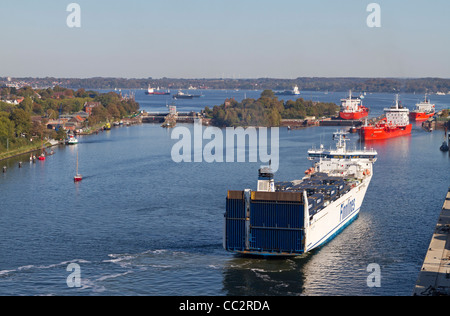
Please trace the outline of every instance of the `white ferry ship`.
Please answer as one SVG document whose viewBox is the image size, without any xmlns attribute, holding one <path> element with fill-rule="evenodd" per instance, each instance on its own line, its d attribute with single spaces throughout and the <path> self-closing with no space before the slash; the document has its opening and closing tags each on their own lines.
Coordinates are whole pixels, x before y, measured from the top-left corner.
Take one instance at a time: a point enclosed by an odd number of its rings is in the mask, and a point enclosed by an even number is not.
<svg viewBox="0 0 450 316">
<path fill-rule="evenodd" d="M 259 170 L 258 191 L 245 190 L 241 191 L 228 191 L 225 219 L 224 246 L 226 250 L 246 255 L 277 256 L 296 256 L 322 246 L 334 237 L 345 227 L 353 221 L 358 215 L 373 174 L 373 165 L 377 159 L 377 151 L 365 149 L 359 150 L 348 150 L 346 144 L 346 132 L 339 131 L 333 135 L 337 141 L 337 145 L 335 149 L 326 150 L 323 145 L 316 149 L 308 150 L 308 159 L 312 161 L 312 167 L 305 172 L 306 176 L 299 180 L 275 183 L 270 168 L 263 168 Z"/>
</svg>

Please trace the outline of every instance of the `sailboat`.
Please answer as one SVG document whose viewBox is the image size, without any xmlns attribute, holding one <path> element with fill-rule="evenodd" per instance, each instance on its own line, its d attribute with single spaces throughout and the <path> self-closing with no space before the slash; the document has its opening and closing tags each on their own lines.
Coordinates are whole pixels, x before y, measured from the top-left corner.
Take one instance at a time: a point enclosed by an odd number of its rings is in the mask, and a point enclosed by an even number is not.
<svg viewBox="0 0 450 316">
<path fill-rule="evenodd" d="M 74 177 L 74 182 L 80 182 L 82 179 L 82 175 L 78 173 L 78 150 L 77 152 L 77 156 L 76 171 L 76 175 Z"/>
</svg>

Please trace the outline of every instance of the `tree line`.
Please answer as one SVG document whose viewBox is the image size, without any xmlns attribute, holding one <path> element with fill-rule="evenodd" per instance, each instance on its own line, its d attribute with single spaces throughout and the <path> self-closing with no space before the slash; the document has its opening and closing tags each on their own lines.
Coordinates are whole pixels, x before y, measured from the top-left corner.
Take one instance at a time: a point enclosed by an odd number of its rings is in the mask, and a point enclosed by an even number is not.
<svg viewBox="0 0 450 316">
<path fill-rule="evenodd" d="M 320 102 L 306 101 L 302 98 L 295 100 L 281 101 L 277 98 L 272 90 L 264 90 L 258 99 L 245 98 L 242 102 L 238 102 L 234 99 L 227 99 L 223 105 L 215 106 L 211 109 L 207 106 L 203 111 L 206 117 L 211 119 L 211 124 L 218 127 L 229 126 L 279 126 L 282 119 L 303 119 L 309 116 L 322 117 L 324 116 L 329 117 L 335 115 L 339 109 L 339 106 L 333 103 L 324 103 Z"/>
<path fill-rule="evenodd" d="M 77 89 L 89 87 L 91 89 L 112 89 L 116 88 L 129 89 L 145 89 L 150 85 L 154 87 L 162 87 L 170 89 L 185 89 L 191 86 L 207 89 L 235 89 L 258 90 L 270 89 L 273 90 L 289 90 L 296 84 L 300 90 L 315 91 L 346 91 L 350 90 L 362 92 L 407 93 L 423 93 L 427 92 L 432 93 L 450 91 L 450 79 L 438 78 L 356 78 L 352 77 L 334 78 L 308 77 L 301 77 L 294 79 L 261 78 L 249 79 L 215 78 L 204 78 L 194 79 L 172 78 L 112 78 L 96 77 L 94 78 L 17 78 L 15 80 L 27 82 L 31 85 L 44 86 L 52 86 L 57 82 L 62 86 L 73 89 Z M 6 81 L 6 78 L 0 78 L 0 81 Z"/>
</svg>

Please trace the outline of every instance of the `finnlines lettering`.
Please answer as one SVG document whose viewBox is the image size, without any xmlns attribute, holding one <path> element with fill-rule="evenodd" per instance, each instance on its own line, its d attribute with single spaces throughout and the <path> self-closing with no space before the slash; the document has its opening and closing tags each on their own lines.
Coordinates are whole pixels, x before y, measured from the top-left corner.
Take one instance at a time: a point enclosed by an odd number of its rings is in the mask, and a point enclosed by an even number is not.
<svg viewBox="0 0 450 316">
<path fill-rule="evenodd" d="M 355 199 L 352 200 L 347 202 L 347 204 L 341 204 L 341 221 L 347 217 L 349 215 L 355 210 Z"/>
</svg>

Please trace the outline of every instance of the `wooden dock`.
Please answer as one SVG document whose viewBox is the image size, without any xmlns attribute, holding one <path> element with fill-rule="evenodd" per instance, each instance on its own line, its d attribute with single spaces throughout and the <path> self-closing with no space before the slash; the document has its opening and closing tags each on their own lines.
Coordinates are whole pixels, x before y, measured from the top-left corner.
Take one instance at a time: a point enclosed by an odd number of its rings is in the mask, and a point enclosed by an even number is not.
<svg viewBox="0 0 450 316">
<path fill-rule="evenodd" d="M 421 270 L 413 293 L 414 296 L 450 296 L 450 189 L 449 187 L 444 204 L 433 235 Z"/>
</svg>

